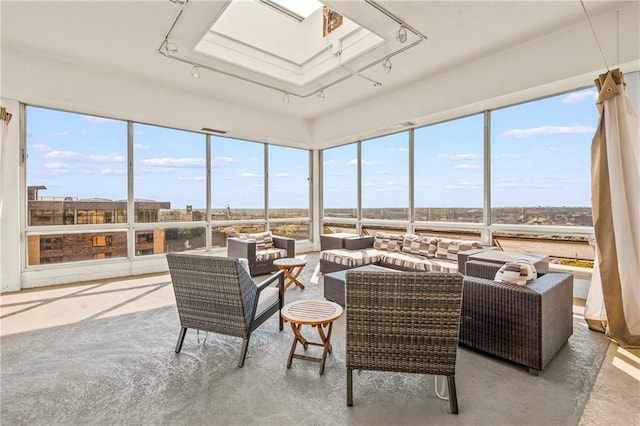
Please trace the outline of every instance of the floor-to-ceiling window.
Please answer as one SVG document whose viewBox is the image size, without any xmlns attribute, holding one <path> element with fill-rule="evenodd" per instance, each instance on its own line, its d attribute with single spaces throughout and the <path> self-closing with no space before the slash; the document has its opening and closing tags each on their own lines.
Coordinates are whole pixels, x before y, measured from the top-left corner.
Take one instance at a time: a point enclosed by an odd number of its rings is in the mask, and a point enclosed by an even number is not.
<svg viewBox="0 0 640 426">
<path fill-rule="evenodd" d="M 226 238 L 237 233 L 262 231 L 269 228 L 275 233 L 305 240 L 310 239 L 310 151 L 272 146 L 263 143 L 206 135 L 201 133 L 30 106 L 26 106 L 26 227 L 26 266 L 159 255 L 167 252 L 223 248 L 226 244 Z"/>
<path fill-rule="evenodd" d="M 415 222 L 426 221 L 483 223 L 484 133 L 484 114 L 479 114 L 424 127 L 414 131 L 414 218 Z"/>
<path fill-rule="evenodd" d="M 341 180 L 334 180 L 333 176 L 352 176 L 346 181 L 354 181 L 359 172 L 362 176 L 361 186 L 352 189 L 351 194 L 361 193 L 362 209 L 347 210 L 353 219 L 351 226 L 365 233 L 388 229 L 402 232 L 405 228 L 417 233 L 432 233 L 478 239 L 500 245 L 506 250 L 542 252 L 558 258 L 593 259 L 593 249 L 589 244 L 593 226 L 590 205 L 590 144 L 597 122 L 597 111 L 594 106 L 595 90 L 585 89 L 457 119 L 379 138 L 324 150 L 322 154 L 324 209 L 323 225 L 334 223 L 335 212 L 328 209 L 332 205 L 331 188 L 340 188 Z M 359 145 L 362 153 L 360 161 L 356 158 L 351 162 L 359 168 L 354 171 L 335 158 L 342 151 L 356 154 Z M 413 174 L 409 173 L 408 159 L 412 161 Z M 326 232 L 339 232 L 332 228 L 324 226 Z M 408 188 L 413 188 L 413 198 L 408 196 Z M 490 212 L 484 211 L 487 205 L 491 206 Z M 407 214 L 413 207 L 413 215 Z"/>
<path fill-rule="evenodd" d="M 211 138 L 211 179 L 212 221 L 214 222 L 212 232 L 212 247 L 226 247 L 226 237 L 240 233 L 264 231 L 266 226 L 265 203 L 265 144 L 216 136 Z"/>
<path fill-rule="evenodd" d="M 204 223 L 206 219 L 206 138 L 203 134 L 137 123 L 133 123 L 133 152 L 134 221 L 138 224 L 156 223 L 156 226 L 136 226 L 134 255 L 147 255 L 206 248 L 206 228 Z M 188 222 L 200 222 L 199 224 L 171 227 L 167 226 L 167 222 L 173 223 Z"/>
<path fill-rule="evenodd" d="M 567 228 L 592 227 L 590 159 L 591 141 L 597 124 L 598 116 L 594 103 L 597 95 L 595 89 L 587 89 L 491 111 L 491 221 L 498 227 L 493 234 L 494 242 L 507 250 L 543 251 L 557 258 L 593 259 L 593 251 L 587 235 L 577 235 Z M 498 228 L 503 225 L 529 225 L 528 229 L 502 231 Z M 560 232 L 554 232 L 547 229 L 537 233 L 536 227 L 559 227 Z"/>
<path fill-rule="evenodd" d="M 27 235 L 27 264 L 31 265 L 123 257 L 127 257 L 127 238 L 125 229 L 127 220 L 127 122 L 30 106 L 26 110 L 27 125 L 26 144 L 27 163 L 26 167 L 27 225 L 31 230 Z"/>
<path fill-rule="evenodd" d="M 362 178 L 362 217 L 366 219 L 408 220 L 409 202 L 409 132 L 402 132 L 362 142 L 361 168 Z"/>
<path fill-rule="evenodd" d="M 309 239 L 310 225 L 310 154 L 308 150 L 269 145 L 268 152 L 268 163 L 269 167 L 268 178 L 269 185 L 268 200 L 268 214 L 270 221 L 269 228 L 273 234 L 298 239 Z"/>
<path fill-rule="evenodd" d="M 323 233 L 339 233 L 344 232 L 355 233 L 357 229 L 356 222 L 358 215 L 358 144 L 354 143 L 324 150 L 322 154 L 322 163 L 323 169 L 322 173 L 323 217 Z"/>
</svg>

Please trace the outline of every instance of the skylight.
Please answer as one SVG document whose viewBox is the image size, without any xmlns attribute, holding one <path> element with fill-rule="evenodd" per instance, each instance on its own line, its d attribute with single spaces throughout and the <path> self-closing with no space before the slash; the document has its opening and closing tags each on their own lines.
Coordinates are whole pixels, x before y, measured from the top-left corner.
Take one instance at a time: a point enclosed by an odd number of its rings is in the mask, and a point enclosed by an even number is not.
<svg viewBox="0 0 640 426">
<path fill-rule="evenodd" d="M 321 7 L 323 5 L 321 3 L 315 0 L 268 0 L 269 2 L 274 3 L 303 18 L 304 19 L 308 18 L 311 14 Z"/>
</svg>

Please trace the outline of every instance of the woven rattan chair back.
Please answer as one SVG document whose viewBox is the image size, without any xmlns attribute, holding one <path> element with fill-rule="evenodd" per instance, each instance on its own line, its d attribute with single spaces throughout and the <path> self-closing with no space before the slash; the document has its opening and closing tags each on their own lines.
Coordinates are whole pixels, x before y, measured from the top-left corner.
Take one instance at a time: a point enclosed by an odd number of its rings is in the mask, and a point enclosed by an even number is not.
<svg viewBox="0 0 640 426">
<path fill-rule="evenodd" d="M 254 328 L 267 318 L 254 319 L 260 291 L 238 259 L 191 253 L 167 253 L 167 259 L 181 325 L 181 330 L 176 349 L 176 353 L 180 352 L 186 331 L 189 328 L 239 337 L 243 339 L 243 346 L 239 367 L 243 364 L 249 337 Z M 272 315 L 282 306 L 282 299 L 260 316 Z M 272 282 L 281 277 L 275 274 L 267 280 Z"/>
<path fill-rule="evenodd" d="M 462 298 L 462 275 L 457 273 L 367 272 L 348 271 L 346 275 L 347 307 L 346 345 L 348 393 L 347 404 L 352 406 L 352 370 L 372 370 L 442 375 L 448 377 L 451 411 L 457 414 L 457 401 L 455 389 L 455 371 Z"/>
</svg>

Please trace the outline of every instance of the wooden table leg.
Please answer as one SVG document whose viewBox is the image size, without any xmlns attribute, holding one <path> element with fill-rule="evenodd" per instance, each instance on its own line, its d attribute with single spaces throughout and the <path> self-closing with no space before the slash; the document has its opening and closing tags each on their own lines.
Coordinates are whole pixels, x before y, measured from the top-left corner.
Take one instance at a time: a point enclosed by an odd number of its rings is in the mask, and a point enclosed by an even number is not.
<svg viewBox="0 0 640 426">
<path fill-rule="evenodd" d="M 286 281 L 285 286 L 286 291 L 292 284 L 296 284 L 300 289 L 305 289 L 305 286 L 297 279 L 303 270 L 304 266 L 294 266 L 294 267 L 283 269 L 285 274 Z"/>
<path fill-rule="evenodd" d="M 292 360 L 298 343 L 299 341 L 303 346 L 305 350 L 308 348 L 308 343 L 302 335 L 300 330 L 302 326 L 301 324 L 290 323 L 292 329 L 294 334 L 294 338 L 288 359 L 287 368 L 290 368 L 292 364 Z"/>
<path fill-rule="evenodd" d="M 332 352 L 332 347 L 330 342 L 332 331 L 333 325 L 333 321 L 328 324 L 328 330 L 326 336 L 325 335 L 323 329 L 327 324 L 318 325 L 318 332 L 320 336 L 324 348 L 323 353 L 320 364 L 320 375 L 324 374 L 325 363 L 327 354 Z"/>
</svg>

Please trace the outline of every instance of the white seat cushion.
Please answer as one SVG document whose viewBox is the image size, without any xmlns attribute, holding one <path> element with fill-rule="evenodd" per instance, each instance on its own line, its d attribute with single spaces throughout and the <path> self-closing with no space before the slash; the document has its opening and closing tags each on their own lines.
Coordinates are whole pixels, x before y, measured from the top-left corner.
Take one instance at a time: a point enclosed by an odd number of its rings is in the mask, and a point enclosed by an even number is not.
<svg viewBox="0 0 640 426">
<path fill-rule="evenodd" d="M 256 317 L 258 316 L 263 312 L 270 306 L 278 301 L 279 295 L 279 289 L 274 287 L 267 287 L 260 292 L 259 298 L 256 310 L 256 314 L 253 316 Z"/>
</svg>

